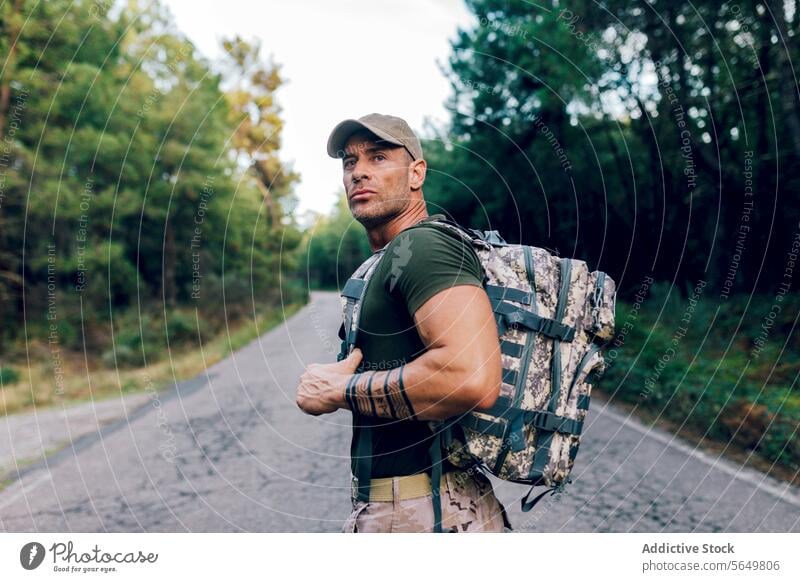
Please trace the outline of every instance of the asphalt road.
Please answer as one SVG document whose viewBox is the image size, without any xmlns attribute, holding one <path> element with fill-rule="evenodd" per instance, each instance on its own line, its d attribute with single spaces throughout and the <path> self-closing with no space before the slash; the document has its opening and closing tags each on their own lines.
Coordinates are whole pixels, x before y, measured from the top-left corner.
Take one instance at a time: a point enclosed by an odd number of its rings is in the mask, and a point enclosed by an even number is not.
<svg viewBox="0 0 800 582">
<path fill-rule="evenodd" d="M 0 492 L 0 531 L 94 532 L 99 531 L 207 531 L 314 532 L 338 531 L 349 512 L 349 413 L 343 411 L 320 417 L 305 416 L 294 404 L 294 391 L 300 374 L 307 363 L 335 361 L 338 345 L 339 306 L 335 293 L 313 293 L 311 305 L 197 378 L 159 393 L 121 419 L 73 441 L 68 447 L 26 468 L 20 477 Z M 630 532 L 800 532 L 800 491 L 726 460 L 701 452 L 661 430 L 648 429 L 609 404 L 594 402 L 590 410 L 572 484 L 562 496 L 545 498 L 531 513 L 520 513 L 519 502 L 527 487 L 494 481 L 516 531 Z"/>
</svg>

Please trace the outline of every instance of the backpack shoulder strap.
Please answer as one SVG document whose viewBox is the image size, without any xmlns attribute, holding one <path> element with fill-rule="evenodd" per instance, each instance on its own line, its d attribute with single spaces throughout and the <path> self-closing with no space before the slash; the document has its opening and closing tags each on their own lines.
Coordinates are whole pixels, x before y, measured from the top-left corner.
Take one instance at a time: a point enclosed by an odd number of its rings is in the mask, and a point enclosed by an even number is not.
<svg viewBox="0 0 800 582">
<path fill-rule="evenodd" d="M 368 283 L 384 253 L 385 247 L 366 259 L 344 286 L 341 292 L 344 313 L 343 322 L 339 335 L 342 340 L 340 352 L 337 357 L 337 362 L 345 359 L 355 347 L 361 308 Z"/>
</svg>

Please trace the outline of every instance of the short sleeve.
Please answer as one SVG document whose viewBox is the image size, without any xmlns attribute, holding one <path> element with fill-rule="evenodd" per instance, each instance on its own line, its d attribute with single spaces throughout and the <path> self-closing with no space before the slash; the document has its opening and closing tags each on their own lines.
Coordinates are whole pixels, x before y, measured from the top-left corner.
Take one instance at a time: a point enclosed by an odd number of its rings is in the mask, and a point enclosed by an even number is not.
<svg viewBox="0 0 800 582">
<path fill-rule="evenodd" d="M 387 254 L 382 260 L 386 266 L 384 284 L 388 293 L 405 303 L 411 316 L 429 299 L 444 289 L 460 285 L 483 286 L 484 270 L 472 245 L 456 233 L 448 232 L 439 227 L 423 225 L 400 233 L 387 248 Z"/>
</svg>

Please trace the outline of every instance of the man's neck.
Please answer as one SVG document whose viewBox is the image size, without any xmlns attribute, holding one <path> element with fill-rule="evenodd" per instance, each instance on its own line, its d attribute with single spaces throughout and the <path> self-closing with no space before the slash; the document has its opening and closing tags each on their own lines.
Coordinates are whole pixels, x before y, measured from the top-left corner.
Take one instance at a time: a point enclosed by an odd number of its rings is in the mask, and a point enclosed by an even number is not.
<svg viewBox="0 0 800 582">
<path fill-rule="evenodd" d="M 424 201 L 419 204 L 412 204 L 402 213 L 394 217 L 385 223 L 378 225 L 371 229 L 367 230 L 367 235 L 372 251 L 374 252 L 382 248 L 401 232 L 429 216 Z"/>
</svg>

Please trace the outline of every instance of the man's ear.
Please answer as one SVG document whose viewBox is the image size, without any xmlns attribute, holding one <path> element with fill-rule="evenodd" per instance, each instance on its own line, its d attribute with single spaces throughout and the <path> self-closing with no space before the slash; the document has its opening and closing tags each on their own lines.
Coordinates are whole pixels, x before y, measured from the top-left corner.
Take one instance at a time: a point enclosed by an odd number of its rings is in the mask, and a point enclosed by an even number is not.
<svg viewBox="0 0 800 582">
<path fill-rule="evenodd" d="M 425 180 L 427 165 L 424 159 L 412 161 L 409 167 L 409 185 L 412 190 L 417 190 L 421 189 Z"/>
</svg>

